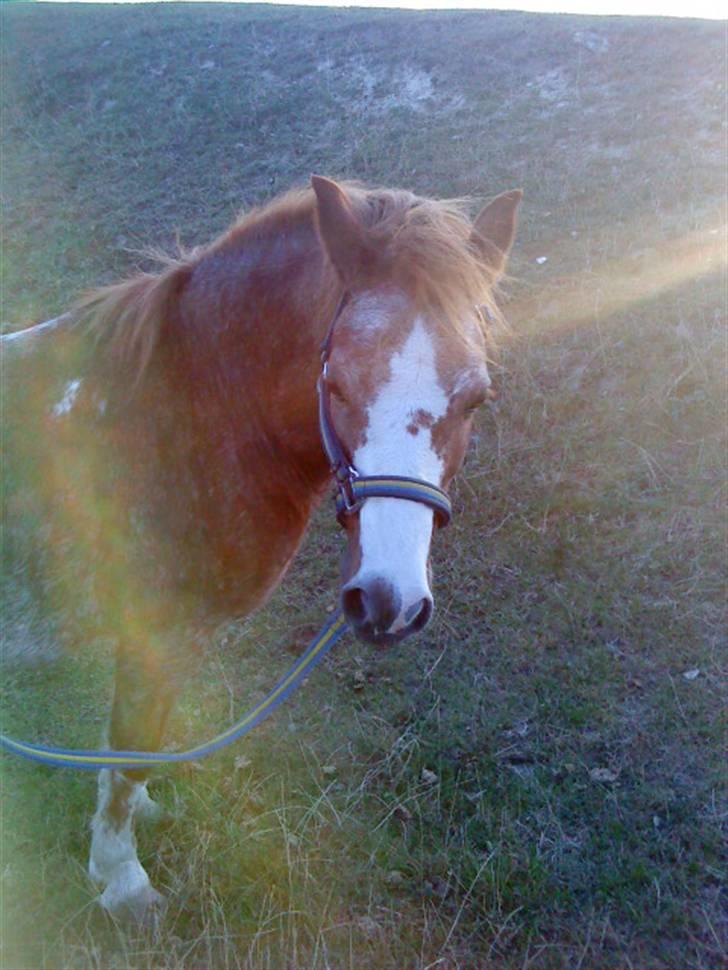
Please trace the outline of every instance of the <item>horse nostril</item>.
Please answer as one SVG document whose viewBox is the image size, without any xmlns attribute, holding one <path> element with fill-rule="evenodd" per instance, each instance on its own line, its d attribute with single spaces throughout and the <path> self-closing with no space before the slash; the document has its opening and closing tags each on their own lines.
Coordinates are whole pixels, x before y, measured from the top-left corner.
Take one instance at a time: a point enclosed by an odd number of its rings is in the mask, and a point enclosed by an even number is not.
<svg viewBox="0 0 728 970">
<path fill-rule="evenodd" d="M 433 609 L 433 602 L 429 597 L 425 597 L 408 611 L 406 618 L 412 631 L 420 631 L 426 626 L 431 617 Z"/>
<path fill-rule="evenodd" d="M 367 614 L 366 599 L 364 590 L 358 587 L 345 588 L 342 593 L 342 605 L 345 615 L 350 622 L 354 624 L 363 623 L 367 618 Z"/>
<path fill-rule="evenodd" d="M 346 618 L 356 627 L 371 626 L 374 631 L 383 633 L 389 629 L 398 615 L 401 608 L 401 598 L 388 581 L 379 578 L 361 580 L 361 585 L 344 587 L 342 591 L 342 605 Z"/>
</svg>

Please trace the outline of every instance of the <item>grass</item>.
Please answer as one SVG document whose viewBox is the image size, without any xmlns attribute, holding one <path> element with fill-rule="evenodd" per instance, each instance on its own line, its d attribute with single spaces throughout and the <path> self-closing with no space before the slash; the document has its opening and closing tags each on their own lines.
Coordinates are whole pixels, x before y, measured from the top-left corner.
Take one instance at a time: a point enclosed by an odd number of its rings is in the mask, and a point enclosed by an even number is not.
<svg viewBox="0 0 728 970">
<path fill-rule="evenodd" d="M 481 420 L 454 498 L 458 514 L 433 551 L 438 617 L 418 641 L 383 654 L 344 643 L 291 703 L 239 748 L 189 770 L 163 773 L 155 789 L 169 815 L 158 830 L 140 830 L 140 857 L 171 902 L 165 923 L 145 933 L 112 926 L 98 909 L 84 871 L 94 778 L 3 760 L 2 966 L 8 968 L 465 968 L 715 968 L 725 959 L 725 690 L 725 48 L 720 24 L 503 14 L 404 13 L 194 5 L 132 8 L 16 5 L 2 9 L 2 321 L 8 330 L 65 310 L 79 289 L 129 272 L 142 246 L 206 241 L 236 213 L 315 172 L 406 186 L 426 194 L 487 196 L 517 184 L 526 190 L 525 212 L 505 299 L 512 327 L 497 377 L 501 399 Z M 220 628 L 204 669 L 174 715 L 172 744 L 214 733 L 270 684 L 335 599 L 338 539 L 327 508 L 319 515 L 293 572 L 266 612 Z M 3 725 L 17 735 L 94 745 L 104 721 L 109 687 L 108 645 L 100 641 L 55 662 L 3 670 Z M 25 594 L 12 613 L 14 636 L 53 639 L 66 620 L 36 615 Z"/>
</svg>

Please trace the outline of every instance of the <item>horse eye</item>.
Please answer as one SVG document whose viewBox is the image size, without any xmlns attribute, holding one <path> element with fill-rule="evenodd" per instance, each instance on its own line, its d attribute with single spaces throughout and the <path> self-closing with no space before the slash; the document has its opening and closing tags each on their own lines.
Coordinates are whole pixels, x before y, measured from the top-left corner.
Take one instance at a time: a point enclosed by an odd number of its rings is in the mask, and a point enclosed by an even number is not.
<svg viewBox="0 0 728 970">
<path fill-rule="evenodd" d="M 465 416 L 471 416 L 477 412 L 484 404 L 488 397 L 486 389 L 482 389 L 469 395 L 465 402 L 464 410 Z"/>
<path fill-rule="evenodd" d="M 490 386 L 483 386 L 477 391 L 472 392 L 467 399 L 465 403 L 464 412 L 467 417 L 471 416 L 476 412 L 487 402 L 497 399 L 497 395 Z"/>
</svg>

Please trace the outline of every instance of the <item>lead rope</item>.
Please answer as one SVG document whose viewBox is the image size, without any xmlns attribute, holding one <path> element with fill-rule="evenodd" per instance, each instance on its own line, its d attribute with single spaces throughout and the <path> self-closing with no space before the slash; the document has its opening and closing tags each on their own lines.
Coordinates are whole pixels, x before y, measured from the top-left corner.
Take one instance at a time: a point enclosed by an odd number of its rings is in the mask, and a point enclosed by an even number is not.
<svg viewBox="0 0 728 970">
<path fill-rule="evenodd" d="M 347 624 L 340 609 L 330 621 L 325 625 L 302 655 L 266 697 L 232 726 L 206 743 L 181 752 L 152 752 L 97 750 L 78 750 L 58 748 L 18 741 L 0 733 L 0 748 L 30 760 L 52 766 L 92 770 L 107 768 L 130 770 L 170 763 L 178 763 L 198 760 L 237 741 L 260 723 L 280 705 L 295 689 L 304 677 L 320 663 L 329 651 L 347 630 Z"/>
</svg>

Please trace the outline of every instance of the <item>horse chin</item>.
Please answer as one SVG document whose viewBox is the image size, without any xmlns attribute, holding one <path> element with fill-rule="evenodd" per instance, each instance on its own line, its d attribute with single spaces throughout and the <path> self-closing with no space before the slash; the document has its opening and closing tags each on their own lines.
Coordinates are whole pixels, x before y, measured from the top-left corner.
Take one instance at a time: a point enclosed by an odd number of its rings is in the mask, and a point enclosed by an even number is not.
<svg viewBox="0 0 728 970">
<path fill-rule="evenodd" d="M 381 650 L 391 647 L 401 642 L 411 636 L 415 631 L 405 629 L 392 634 L 387 632 L 381 633 L 366 627 L 360 628 L 352 627 L 352 631 L 360 641 Z"/>
<path fill-rule="evenodd" d="M 358 640 L 379 649 L 386 649 L 412 637 L 423 630 L 428 625 L 432 611 L 432 606 L 431 602 L 425 618 L 421 620 L 417 619 L 413 622 L 395 631 L 379 631 L 373 624 L 366 622 L 362 623 L 350 622 L 350 628 Z"/>
</svg>

